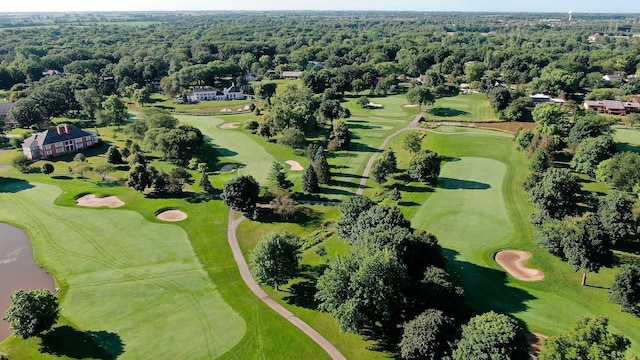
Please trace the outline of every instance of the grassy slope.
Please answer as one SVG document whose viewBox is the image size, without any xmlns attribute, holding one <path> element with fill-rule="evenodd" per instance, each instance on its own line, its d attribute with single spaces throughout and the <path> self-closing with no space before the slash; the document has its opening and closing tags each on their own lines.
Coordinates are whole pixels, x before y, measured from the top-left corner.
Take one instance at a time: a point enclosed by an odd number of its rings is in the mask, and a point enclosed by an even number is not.
<svg viewBox="0 0 640 360">
<path fill-rule="evenodd" d="M 618 150 L 621 151 L 627 151 L 640 152 L 640 130 L 634 128 L 632 129 L 624 127 L 615 126 L 614 139 L 616 141 Z"/>
<path fill-rule="evenodd" d="M 310 358 L 324 358 L 324 353 L 316 344 L 269 309 L 246 288 L 238 273 L 226 240 L 226 208 L 218 201 L 194 204 L 175 199 L 159 200 L 144 199 L 138 194 L 128 189 L 99 187 L 93 183 L 74 180 L 52 180 L 42 175 L 29 175 L 28 179 L 40 182 L 51 182 L 64 190 L 56 202 L 62 205 L 71 205 L 75 196 L 80 193 L 116 194 L 128 204 L 124 208 L 115 210 L 83 209 L 53 205 L 53 200 L 59 192 L 54 186 L 42 185 L 14 194 L 0 193 L 3 211 L 2 220 L 24 227 L 32 238 L 38 260 L 55 275 L 62 290 L 60 294 L 64 310 L 61 324 L 69 324 L 76 328 L 78 336 L 64 339 L 65 349 L 58 352 L 73 357 L 91 357 L 92 353 L 82 352 L 81 342 L 87 340 L 81 332 L 105 330 L 118 336 L 124 343 L 123 357 L 140 358 L 154 353 L 155 357 L 210 358 L 208 352 L 228 359 L 287 358 L 302 356 Z M 22 341 L 11 336 L 0 347 L 15 359 L 41 357 L 38 339 Z M 153 213 L 162 207 L 177 207 L 189 213 L 189 219 L 175 225 L 159 224 Z M 82 256 L 70 253 L 59 254 L 49 241 L 50 234 L 71 233 L 65 238 L 64 249 L 83 250 Z"/>
<path fill-rule="evenodd" d="M 429 110 L 425 116 L 426 121 L 441 121 L 464 122 L 476 122 L 499 121 L 487 98 L 484 94 L 475 93 L 468 95 L 460 95 L 452 97 L 444 97 L 437 100 L 433 106 Z"/>
<path fill-rule="evenodd" d="M 633 340 L 633 350 L 637 352 L 640 347 L 640 320 L 627 314 L 620 313 L 617 306 L 607 303 L 606 299 L 608 287 L 615 271 L 606 269 L 597 274 L 589 274 L 589 283 L 594 287 L 580 287 L 580 273 L 575 273 L 570 266 L 549 255 L 532 243 L 533 230 L 528 220 L 530 209 L 520 185 L 527 171 L 526 161 L 523 155 L 517 152 L 513 143 L 507 138 L 468 135 L 457 136 L 430 134 L 426 142 L 428 147 L 446 156 L 463 158 L 459 165 L 453 162 L 443 168 L 443 176 L 464 181 L 475 181 L 492 185 L 490 190 L 439 189 L 429 197 L 413 220 L 414 226 L 425 228 L 436 232 L 451 261 L 450 268 L 461 276 L 461 280 L 467 291 L 468 302 L 478 311 L 494 310 L 511 313 L 523 320 L 533 330 L 549 335 L 554 335 L 564 331 L 580 316 L 605 315 L 610 317 L 612 327 L 624 333 Z M 544 271 L 547 279 L 540 282 L 523 282 L 506 275 L 493 260 L 493 254 L 504 247 L 532 251 L 533 257 L 528 264 Z M 501 188 L 502 196 L 487 197 L 477 193 L 480 191 L 495 191 Z M 475 214 L 476 221 L 468 221 L 469 211 Z M 481 157 L 492 160 L 467 159 L 466 157 Z M 502 171 L 505 177 L 495 174 Z"/>
</svg>

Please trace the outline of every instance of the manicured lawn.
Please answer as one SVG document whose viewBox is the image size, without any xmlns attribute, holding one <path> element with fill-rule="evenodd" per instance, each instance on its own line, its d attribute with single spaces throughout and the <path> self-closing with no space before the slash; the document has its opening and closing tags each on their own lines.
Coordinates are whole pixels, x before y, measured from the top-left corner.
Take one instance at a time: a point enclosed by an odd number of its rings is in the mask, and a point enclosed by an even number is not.
<svg viewBox="0 0 640 360">
<path fill-rule="evenodd" d="M 490 105 L 490 102 L 484 94 L 475 93 L 467 95 L 460 95 L 452 97 L 444 97 L 436 100 L 435 104 L 431 107 L 425 116 L 426 121 L 474 122 L 481 122 L 498 121 L 498 118 Z"/>
<path fill-rule="evenodd" d="M 352 117 L 356 118 L 391 119 L 412 119 L 412 117 L 418 114 L 418 107 L 407 107 L 408 103 L 405 93 L 383 97 L 368 97 L 372 103 L 384 105 L 380 108 L 363 108 L 357 104 L 358 97 L 348 98 L 346 102 L 343 102 L 342 106 L 347 108 L 351 111 Z"/>
<path fill-rule="evenodd" d="M 635 353 L 640 347 L 640 319 L 619 312 L 618 306 L 607 303 L 607 289 L 613 278 L 614 270 L 606 269 L 597 274 L 589 274 L 588 287 L 580 287 L 580 273 L 574 272 L 572 267 L 551 256 L 533 244 L 533 229 L 529 222 L 531 206 L 526 203 L 526 195 L 521 188 L 521 183 L 527 172 L 526 161 L 522 153 L 517 152 L 512 141 L 504 137 L 478 136 L 474 135 L 460 136 L 429 134 L 426 141 L 427 147 L 445 156 L 459 160 L 449 162 L 443 168 L 441 176 L 445 181 L 428 198 L 412 219 L 413 226 L 434 232 L 438 237 L 450 262 L 450 269 L 457 274 L 466 291 L 468 304 L 478 311 L 494 310 L 513 314 L 525 322 L 531 330 L 553 336 L 564 331 L 580 316 L 604 315 L 610 317 L 612 327 L 632 339 Z M 494 252 L 507 248 L 531 251 L 533 255 L 528 264 L 543 271 L 547 277 L 542 282 L 524 282 L 507 275 L 493 260 Z"/>
<path fill-rule="evenodd" d="M 636 128 L 631 128 L 619 126 L 614 126 L 614 135 L 613 133 L 614 140 L 617 144 L 617 149 L 620 151 L 627 151 L 640 152 L 640 130 Z"/>
<path fill-rule="evenodd" d="M 100 187 L 98 181 L 58 180 L 39 175 L 20 176 L 39 183 L 17 182 L 8 186 L 6 178 L 0 178 L 0 220 L 23 227 L 31 237 L 38 261 L 56 277 L 63 310 L 60 324 L 72 326 L 52 332 L 57 339 L 48 351 L 74 358 L 103 357 L 102 352 L 114 355 L 121 352 L 120 358 L 219 358 L 242 359 L 267 358 L 326 358 L 324 352 L 306 336 L 269 309 L 247 289 L 239 276 L 226 239 L 227 208 L 218 201 L 192 203 L 179 199 L 146 199 L 136 192 L 120 187 Z M 79 208 L 73 205 L 75 196 L 87 192 L 118 195 L 126 203 L 125 207 L 113 210 Z M 0 345 L 14 359 L 48 358 L 40 350 L 40 339 L 24 341 L 11 337 Z M 178 208 L 190 215 L 187 220 L 171 225 L 157 221 L 154 212 L 165 207 Z M 99 347 L 95 341 L 102 342 L 105 349 Z M 46 181 L 57 186 L 39 184 Z"/>
</svg>

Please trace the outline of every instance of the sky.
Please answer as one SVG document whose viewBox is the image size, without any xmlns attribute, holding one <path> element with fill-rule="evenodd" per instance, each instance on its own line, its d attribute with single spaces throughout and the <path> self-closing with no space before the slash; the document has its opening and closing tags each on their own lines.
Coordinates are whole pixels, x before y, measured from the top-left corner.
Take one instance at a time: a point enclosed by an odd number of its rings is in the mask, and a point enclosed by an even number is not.
<svg viewBox="0 0 640 360">
<path fill-rule="evenodd" d="M 188 0 L 44 0 L 3 0 L 0 12 L 91 11 L 165 11 L 188 10 L 368 10 L 401 11 L 405 10 L 420 11 L 469 11 L 510 12 L 566 12 L 571 10 L 577 13 L 640 13 L 640 0 L 537 0 L 533 1 L 515 0 L 329 0 Z"/>
</svg>

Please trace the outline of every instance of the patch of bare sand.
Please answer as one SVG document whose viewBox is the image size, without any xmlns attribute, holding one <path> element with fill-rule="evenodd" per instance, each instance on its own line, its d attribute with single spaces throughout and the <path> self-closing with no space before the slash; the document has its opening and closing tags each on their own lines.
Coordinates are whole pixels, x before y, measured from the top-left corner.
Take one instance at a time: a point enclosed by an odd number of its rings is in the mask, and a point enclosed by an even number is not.
<svg viewBox="0 0 640 360">
<path fill-rule="evenodd" d="M 289 165 L 290 165 L 290 170 L 293 171 L 301 171 L 305 169 L 296 161 L 294 160 L 288 160 L 284 162 Z"/>
<path fill-rule="evenodd" d="M 497 253 L 495 257 L 496 262 L 506 270 L 510 274 L 519 280 L 528 281 L 539 281 L 544 279 L 544 273 L 540 270 L 528 268 L 524 264 L 525 261 L 531 257 L 531 253 L 525 251 L 509 250 L 505 250 Z"/>
<path fill-rule="evenodd" d="M 187 214 L 184 212 L 180 210 L 168 210 L 155 214 L 157 218 L 163 221 L 174 222 L 176 222 L 184 220 L 187 218 Z"/>
<path fill-rule="evenodd" d="M 220 129 L 236 129 L 240 123 L 241 122 L 227 122 L 229 123 L 224 123 L 220 125 Z"/>
<path fill-rule="evenodd" d="M 76 200 L 76 204 L 79 206 L 90 207 L 102 207 L 104 206 L 112 208 L 116 208 L 125 205 L 125 203 L 115 196 L 102 197 L 102 198 L 98 197 L 94 194 L 88 194 L 81 197 Z"/>
<path fill-rule="evenodd" d="M 407 104 L 403 106 L 406 108 L 415 108 L 420 106 L 416 104 L 415 104 Z"/>
<path fill-rule="evenodd" d="M 373 108 L 383 108 L 383 105 L 381 104 L 370 102 L 367 105 L 368 107 Z"/>
</svg>

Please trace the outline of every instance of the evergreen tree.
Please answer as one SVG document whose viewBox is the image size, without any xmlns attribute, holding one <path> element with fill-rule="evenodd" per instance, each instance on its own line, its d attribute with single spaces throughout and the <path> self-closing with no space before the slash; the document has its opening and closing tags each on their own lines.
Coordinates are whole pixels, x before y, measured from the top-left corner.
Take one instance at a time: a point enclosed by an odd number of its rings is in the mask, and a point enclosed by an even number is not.
<svg viewBox="0 0 640 360">
<path fill-rule="evenodd" d="M 308 166 L 302 176 L 302 187 L 303 191 L 311 193 L 316 193 L 319 189 L 318 182 L 318 178 L 313 166 Z"/>
<path fill-rule="evenodd" d="M 209 177 L 207 173 L 202 171 L 201 176 L 202 174 L 200 181 L 199 180 L 199 185 L 205 192 L 210 193 L 214 190 L 214 189 L 209 179 Z"/>
<path fill-rule="evenodd" d="M 319 183 L 325 184 L 329 184 L 331 181 L 331 177 L 330 168 L 328 162 L 326 158 L 326 154 L 323 148 L 319 147 L 314 158 L 314 162 L 313 166 L 317 176 Z"/>
<path fill-rule="evenodd" d="M 287 179 L 284 165 L 277 161 L 273 161 L 270 171 L 267 177 L 270 186 L 278 187 L 282 189 L 288 189 L 292 187 L 293 183 Z"/>
</svg>

